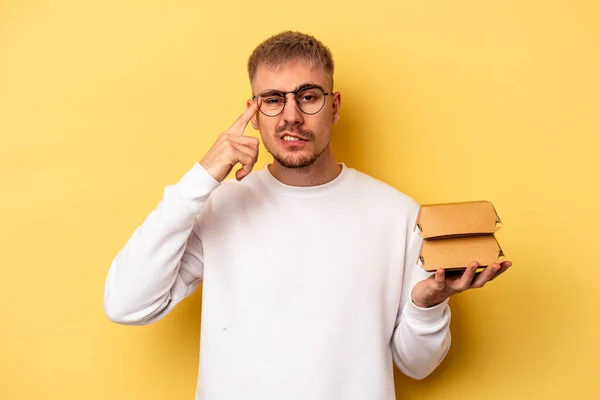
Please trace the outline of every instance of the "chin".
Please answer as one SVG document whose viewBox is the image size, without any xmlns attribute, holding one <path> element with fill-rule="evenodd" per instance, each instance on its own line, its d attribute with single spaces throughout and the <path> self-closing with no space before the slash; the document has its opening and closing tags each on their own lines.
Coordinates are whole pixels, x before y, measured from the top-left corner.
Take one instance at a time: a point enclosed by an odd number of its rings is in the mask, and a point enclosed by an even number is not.
<svg viewBox="0 0 600 400">
<path fill-rule="evenodd" d="M 279 146 L 279 143 L 264 143 L 267 150 L 273 157 L 276 162 L 285 168 L 292 169 L 300 169 L 308 167 L 314 164 L 322 155 L 329 146 L 325 146 L 322 150 L 315 148 L 314 143 L 308 143 L 307 147 L 303 149 L 295 148 L 287 148 L 284 146 Z"/>
<path fill-rule="evenodd" d="M 274 159 L 281 165 L 286 168 L 292 169 L 305 168 L 313 164 L 317 159 L 319 155 L 309 154 L 304 154 L 300 155 L 296 154 L 293 155 L 289 154 L 287 155 L 274 155 Z"/>
</svg>

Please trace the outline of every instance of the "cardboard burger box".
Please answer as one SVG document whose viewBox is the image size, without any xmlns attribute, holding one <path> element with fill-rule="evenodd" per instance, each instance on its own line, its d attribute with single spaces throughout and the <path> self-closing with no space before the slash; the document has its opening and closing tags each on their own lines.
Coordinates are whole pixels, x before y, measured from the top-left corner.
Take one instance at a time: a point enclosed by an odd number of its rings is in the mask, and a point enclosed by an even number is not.
<svg viewBox="0 0 600 400">
<path fill-rule="evenodd" d="M 470 262 L 477 261 L 482 268 L 493 263 L 500 263 L 505 260 L 503 251 L 494 234 L 501 228 L 502 224 L 497 212 L 492 203 L 488 201 L 472 201 L 464 202 L 422 205 L 420 209 L 415 226 L 423 240 L 417 262 L 427 271 L 432 272 L 440 268 L 449 271 L 463 271 Z"/>
</svg>

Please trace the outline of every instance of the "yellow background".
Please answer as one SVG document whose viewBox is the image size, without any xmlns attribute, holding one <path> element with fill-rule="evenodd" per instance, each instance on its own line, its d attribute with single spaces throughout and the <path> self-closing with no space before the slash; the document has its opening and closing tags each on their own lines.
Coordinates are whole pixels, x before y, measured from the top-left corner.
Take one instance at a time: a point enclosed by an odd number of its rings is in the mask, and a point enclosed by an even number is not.
<svg viewBox="0 0 600 400">
<path fill-rule="evenodd" d="M 196 381 L 200 316 L 200 291 L 183 303 L 162 321 L 148 327 L 123 327 L 109 322 L 102 311 L 104 279 L 112 258 L 161 197 L 164 186 L 175 182 L 207 151 L 216 136 L 242 112 L 250 92 L 244 67 L 249 53 L 263 38 L 285 29 L 299 29 L 317 36 L 332 48 L 337 65 L 335 88 L 343 93 L 342 117 L 334 132 L 334 150 L 339 160 L 389 183 L 422 203 L 487 199 L 495 204 L 505 224 L 497 236 L 515 267 L 487 287 L 452 298 L 454 345 L 441 367 L 423 382 L 397 376 L 398 399 L 585 399 L 600 398 L 599 262 L 600 102 L 600 7 L 597 1 L 413 1 L 371 1 L 352 4 L 345 1 L 260 2 L 148 1 L 0 1 L 0 258 L 1 265 L 0 399 L 193 399 Z M 263 148 L 258 169 L 270 160 Z"/>
</svg>

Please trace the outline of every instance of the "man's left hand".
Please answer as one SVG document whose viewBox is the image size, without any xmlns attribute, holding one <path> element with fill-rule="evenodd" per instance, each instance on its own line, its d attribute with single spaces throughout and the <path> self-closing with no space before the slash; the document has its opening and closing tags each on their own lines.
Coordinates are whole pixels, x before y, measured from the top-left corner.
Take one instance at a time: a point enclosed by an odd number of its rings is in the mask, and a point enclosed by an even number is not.
<svg viewBox="0 0 600 400">
<path fill-rule="evenodd" d="M 416 284 L 412 291 L 412 300 L 417 307 L 425 308 L 429 308 L 441 303 L 452 295 L 459 293 L 472 288 L 480 288 L 506 271 L 513 263 L 509 261 L 505 261 L 500 264 L 491 264 L 478 273 L 475 271 L 480 267 L 477 262 L 471 262 L 460 276 L 446 276 L 444 269 L 438 269 L 435 274 Z"/>
</svg>

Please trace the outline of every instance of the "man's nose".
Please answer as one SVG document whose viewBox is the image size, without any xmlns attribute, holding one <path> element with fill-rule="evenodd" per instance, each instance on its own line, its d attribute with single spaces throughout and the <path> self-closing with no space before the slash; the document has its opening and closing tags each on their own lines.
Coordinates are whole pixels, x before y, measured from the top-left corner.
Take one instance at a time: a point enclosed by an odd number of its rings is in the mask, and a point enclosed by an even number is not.
<svg viewBox="0 0 600 400">
<path fill-rule="evenodd" d="M 287 95 L 285 106 L 282 112 L 282 119 L 289 123 L 303 123 L 303 114 L 298 105 L 295 98 L 294 94 L 291 93 Z"/>
</svg>

